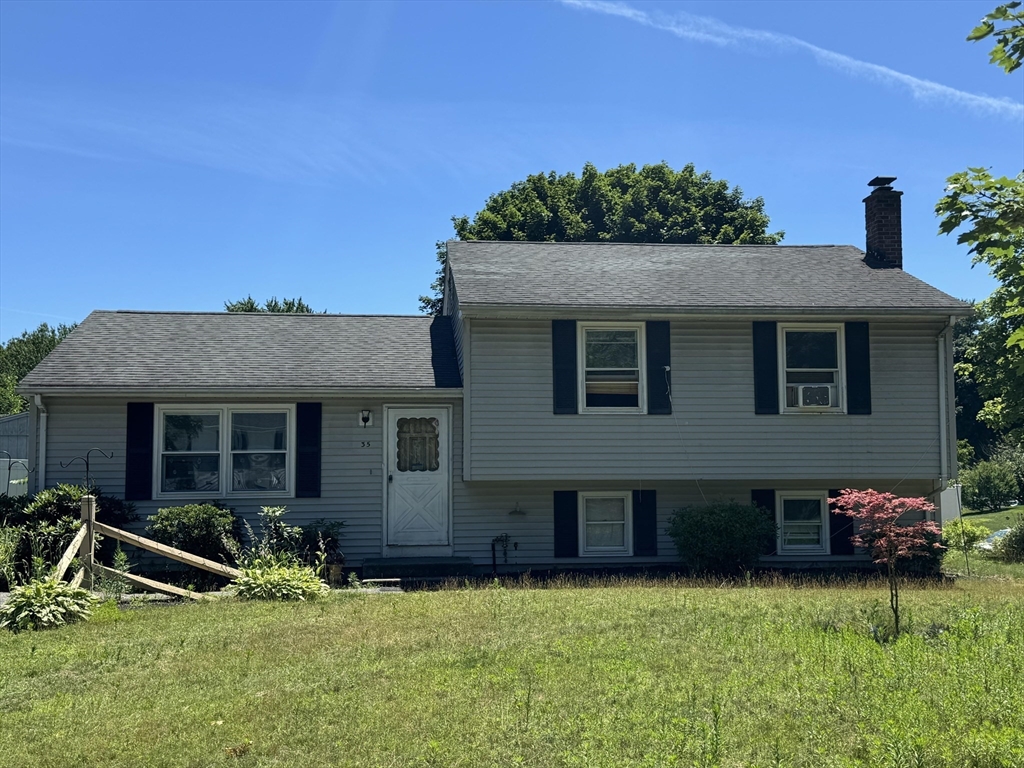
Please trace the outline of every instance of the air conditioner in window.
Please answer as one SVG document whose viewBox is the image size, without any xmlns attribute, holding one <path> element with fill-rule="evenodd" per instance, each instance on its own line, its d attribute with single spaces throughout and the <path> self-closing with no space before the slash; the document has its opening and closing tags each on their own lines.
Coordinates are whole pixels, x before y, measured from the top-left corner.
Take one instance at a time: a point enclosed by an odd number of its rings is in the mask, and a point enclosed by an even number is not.
<svg viewBox="0 0 1024 768">
<path fill-rule="evenodd" d="M 800 385 L 798 388 L 799 397 L 798 401 L 801 407 L 832 407 L 833 403 L 833 388 L 828 385 Z"/>
</svg>

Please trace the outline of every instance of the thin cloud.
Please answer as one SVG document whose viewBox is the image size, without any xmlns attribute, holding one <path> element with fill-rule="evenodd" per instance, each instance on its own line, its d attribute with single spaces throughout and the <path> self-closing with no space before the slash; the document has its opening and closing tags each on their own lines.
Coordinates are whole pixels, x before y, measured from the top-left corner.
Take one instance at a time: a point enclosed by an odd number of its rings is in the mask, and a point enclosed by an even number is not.
<svg viewBox="0 0 1024 768">
<path fill-rule="evenodd" d="M 623 3 L 600 0 L 560 0 L 564 5 L 577 9 L 622 18 L 641 25 L 670 33 L 680 38 L 724 47 L 744 43 L 754 42 L 781 49 L 810 53 L 819 63 L 851 75 L 876 81 L 886 85 L 904 87 L 918 100 L 958 106 L 982 113 L 1014 118 L 1024 117 L 1024 104 L 1008 99 L 975 94 L 963 91 L 826 49 L 790 35 L 732 26 L 712 18 L 680 13 L 670 17 L 656 16 Z"/>
</svg>

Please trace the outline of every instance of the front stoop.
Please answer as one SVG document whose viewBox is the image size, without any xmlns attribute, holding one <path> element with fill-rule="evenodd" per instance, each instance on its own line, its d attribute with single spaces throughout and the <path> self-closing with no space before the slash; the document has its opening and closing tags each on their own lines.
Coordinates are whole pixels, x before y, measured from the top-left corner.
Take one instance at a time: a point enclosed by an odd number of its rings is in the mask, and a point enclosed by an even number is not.
<svg viewBox="0 0 1024 768">
<path fill-rule="evenodd" d="M 429 578 L 457 578 L 473 576 L 473 561 L 467 557 L 406 557 L 402 558 L 375 558 L 364 560 L 362 567 L 362 579 L 399 578 L 406 579 Z"/>
</svg>

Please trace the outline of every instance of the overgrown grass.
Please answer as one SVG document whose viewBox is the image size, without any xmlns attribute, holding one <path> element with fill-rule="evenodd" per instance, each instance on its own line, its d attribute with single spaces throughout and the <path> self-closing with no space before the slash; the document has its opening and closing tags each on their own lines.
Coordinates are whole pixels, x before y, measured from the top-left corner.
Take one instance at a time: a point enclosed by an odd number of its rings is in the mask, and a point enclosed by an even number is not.
<svg viewBox="0 0 1024 768">
<path fill-rule="evenodd" d="M 869 628 L 885 622 L 887 594 L 879 582 L 853 587 L 703 587 L 632 580 L 586 588 L 558 583 L 543 589 L 466 589 L 391 595 L 336 594 L 321 604 L 220 603 L 120 610 L 108 604 L 87 624 L 47 632 L 0 637 L 0 762 L 14 766 L 518 766 L 939 766 L 962 768 L 1024 765 L 1024 583 L 977 579 L 953 586 L 906 586 L 903 597 L 912 631 L 893 643 L 876 642 Z"/>
<path fill-rule="evenodd" d="M 969 569 L 971 577 L 995 577 L 1017 579 L 1024 583 L 1024 563 L 1007 563 L 985 555 L 981 551 L 975 550 L 968 553 L 969 559 Z M 942 569 L 945 574 L 957 577 L 968 576 L 968 563 L 962 550 L 950 549 L 945 555 Z"/>
</svg>

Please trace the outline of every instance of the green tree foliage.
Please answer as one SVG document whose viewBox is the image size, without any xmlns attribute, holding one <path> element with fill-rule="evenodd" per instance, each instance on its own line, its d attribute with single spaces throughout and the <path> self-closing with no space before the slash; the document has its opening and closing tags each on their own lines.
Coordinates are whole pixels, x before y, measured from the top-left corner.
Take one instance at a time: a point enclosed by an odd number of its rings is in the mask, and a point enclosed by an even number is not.
<svg viewBox="0 0 1024 768">
<path fill-rule="evenodd" d="M 1014 177 L 992 175 L 986 167 L 972 167 L 948 177 L 945 196 L 936 204 L 936 213 L 940 218 L 939 234 L 958 233 L 957 242 L 968 246 L 974 262 L 986 264 L 1000 283 L 993 295 L 976 306 L 978 317 L 972 328 L 961 339 L 962 360 L 957 361 L 958 384 L 973 382 L 982 401 L 976 417 L 991 429 L 1020 438 L 1024 430 L 1024 172 Z M 1024 12 L 1016 11 L 1020 3 L 1015 2 L 996 7 L 966 39 L 976 41 L 995 35 L 997 43 L 990 59 L 1009 73 L 1019 68 L 1024 57 Z M 956 394 L 969 398 L 970 394 L 961 387 Z M 1008 26 L 996 29 L 999 22 L 1007 22 Z M 965 432 L 975 447 L 982 447 Z"/>
<path fill-rule="evenodd" d="M 974 315 L 959 318 L 955 323 L 953 329 L 954 388 L 956 401 L 955 413 L 957 434 L 961 442 L 966 442 L 971 451 L 969 464 L 960 463 L 962 468 L 974 463 L 976 457 L 988 456 L 989 447 L 997 441 L 999 436 L 993 428 L 978 418 L 986 404 L 980 390 L 977 378 L 988 380 L 994 373 L 991 366 L 986 364 L 990 360 L 981 356 L 979 333 L 983 325 L 983 318 L 980 309 L 976 305 Z"/>
<path fill-rule="evenodd" d="M 26 331 L 0 345 L 0 415 L 19 413 L 27 408 L 27 401 L 15 393 L 16 384 L 23 378 L 51 352 L 65 338 L 76 328 L 77 324 L 66 325 L 60 324 L 55 328 L 43 323 L 32 331 Z"/>
<path fill-rule="evenodd" d="M 1018 490 L 1017 482 L 1012 465 L 999 461 L 983 461 L 971 468 L 961 472 L 959 478 L 963 486 L 964 503 L 969 508 L 985 512 L 997 512 L 1009 506 L 1016 498 Z"/>
<path fill-rule="evenodd" d="M 294 299 L 286 298 L 279 300 L 273 296 L 262 304 L 255 301 L 250 294 L 244 299 L 232 302 L 225 302 L 225 308 L 226 312 L 243 313 L 290 313 L 311 314 L 318 313 L 299 297 Z M 327 314 L 325 309 L 321 314 Z"/>
<path fill-rule="evenodd" d="M 975 42 L 994 36 L 996 44 L 990 53 L 990 62 L 1004 69 L 1007 73 L 1011 73 L 1024 63 L 1024 11 L 1015 10 L 1022 4 L 1016 1 L 999 6 L 983 18 L 979 26 L 975 27 L 967 37 L 968 41 Z M 1006 22 L 1005 26 L 997 28 L 996 24 Z"/>
<path fill-rule="evenodd" d="M 769 233 L 763 198 L 744 199 L 741 188 L 713 178 L 709 172 L 698 173 L 692 163 L 677 171 L 664 162 L 639 168 L 634 164 L 622 165 L 602 172 L 588 162 L 579 176 L 572 172 L 559 175 L 554 172 L 534 174 L 491 196 L 475 217 L 452 217 L 456 236 L 459 240 L 508 240 L 573 242 L 694 243 L 777 244 L 784 237 L 784 232 Z M 443 272 L 446 255 L 444 243 L 437 243 L 437 258 L 442 266 L 432 287 L 434 295 L 421 297 L 421 311 L 433 314 L 440 313 Z"/>
</svg>

